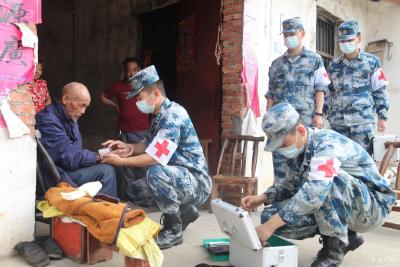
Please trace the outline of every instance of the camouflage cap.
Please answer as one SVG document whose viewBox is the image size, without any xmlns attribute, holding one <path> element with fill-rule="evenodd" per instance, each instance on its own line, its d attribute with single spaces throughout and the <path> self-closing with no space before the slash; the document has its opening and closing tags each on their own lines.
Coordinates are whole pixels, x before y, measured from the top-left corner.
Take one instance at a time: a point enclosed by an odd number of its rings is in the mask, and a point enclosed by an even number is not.
<svg viewBox="0 0 400 267">
<path fill-rule="evenodd" d="M 131 85 L 131 91 L 127 97 L 127 98 L 131 98 L 137 95 L 144 87 L 149 86 L 156 82 L 160 79 L 154 66 L 155 65 L 152 65 L 140 71 L 129 80 L 129 81 Z"/>
<path fill-rule="evenodd" d="M 284 141 L 287 133 L 294 127 L 298 120 L 300 116 L 291 104 L 287 103 L 280 103 L 271 107 L 265 114 L 263 118 L 262 125 L 263 130 L 267 136 L 267 140 L 265 148 L 266 151 L 273 151 L 280 147 Z"/>
<path fill-rule="evenodd" d="M 339 25 L 338 31 L 338 35 L 339 41 L 350 40 L 355 38 L 359 32 L 359 27 L 358 22 L 354 20 L 350 20 L 350 21 L 343 22 L 343 23 Z"/>
<path fill-rule="evenodd" d="M 298 30 L 304 29 L 304 27 L 302 21 L 300 17 L 295 17 L 293 18 L 287 19 L 282 22 L 282 33 L 292 32 L 296 32 Z"/>
</svg>

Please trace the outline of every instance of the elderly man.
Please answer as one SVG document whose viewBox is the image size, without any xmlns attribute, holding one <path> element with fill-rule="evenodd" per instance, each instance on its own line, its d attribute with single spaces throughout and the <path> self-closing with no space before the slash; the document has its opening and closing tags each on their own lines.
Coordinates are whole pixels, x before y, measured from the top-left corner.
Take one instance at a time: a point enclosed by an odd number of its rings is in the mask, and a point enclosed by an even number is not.
<svg viewBox="0 0 400 267">
<path fill-rule="evenodd" d="M 199 216 L 196 206 L 203 204 L 207 199 L 211 191 L 211 179 L 208 173 L 208 167 L 197 135 L 190 118 L 185 109 L 178 104 L 170 101 L 166 96 L 163 82 L 159 78 L 154 66 L 150 66 L 135 75 L 132 79 L 132 88 L 131 97 L 137 95 L 137 106 L 140 111 L 146 114 L 154 114 L 146 144 L 126 144 L 119 141 L 109 141 L 104 144 L 116 149 L 113 154 L 105 155 L 103 162 L 119 166 L 143 167 L 148 166 L 147 179 L 153 198 L 162 212 L 164 226 L 157 238 L 157 243 L 161 249 L 165 249 L 183 243 L 183 232 L 188 224 L 196 220 Z"/>
<path fill-rule="evenodd" d="M 367 152 L 359 145 L 346 137 L 331 130 L 321 130 L 314 128 L 309 128 L 301 121 L 298 113 L 290 104 L 282 103 L 272 107 L 265 115 L 262 126 L 268 137 L 266 151 L 277 151 L 289 159 L 288 164 L 298 178 L 287 182 L 294 183 L 298 189 L 295 195 L 285 198 L 280 197 L 278 201 L 274 201 L 263 210 L 261 217 L 262 224 L 256 229 L 262 244 L 275 232 L 280 235 L 294 239 L 303 239 L 311 237 L 321 233 L 323 245 L 311 267 L 331 267 L 338 266 L 342 263 L 344 255 L 350 250 L 355 250 L 364 242 L 362 238 L 357 232 L 365 232 L 378 227 L 384 223 L 397 196 L 379 173 L 373 160 Z M 268 201 L 268 194 L 262 194 L 258 196 L 248 196 L 243 199 L 241 204 L 244 209 L 249 210 Z"/>
<path fill-rule="evenodd" d="M 387 85 L 388 83 L 382 70 L 379 58 L 375 56 L 362 51 L 358 47 L 361 41 L 361 36 L 357 21 L 346 21 L 340 25 L 338 33 L 340 49 L 343 53 L 343 55 L 333 60 L 328 67 L 328 72 L 332 80 L 333 86 L 331 91 L 328 95 L 328 103 L 330 107 L 329 118 L 332 129 L 346 136 L 361 145 L 368 153 L 372 154 L 372 141 L 374 134 L 377 115 L 378 132 L 383 132 L 386 128 L 387 113 L 389 108 L 389 101 L 387 93 Z"/>
<path fill-rule="evenodd" d="M 62 92 L 61 99 L 48 106 L 36 116 L 36 126 L 41 134 L 41 141 L 58 168 L 63 179 L 67 182 L 74 186 L 79 186 L 88 182 L 95 181 L 100 181 L 102 185 L 101 193 L 116 197 L 116 172 L 113 166 L 105 164 L 99 164 L 100 158 L 97 153 L 82 148 L 82 140 L 77 121 L 85 112 L 90 103 L 91 98 L 88 90 L 82 83 L 72 82 L 63 87 Z M 44 181 L 48 187 L 55 185 L 55 181 L 47 174 Z"/>
</svg>

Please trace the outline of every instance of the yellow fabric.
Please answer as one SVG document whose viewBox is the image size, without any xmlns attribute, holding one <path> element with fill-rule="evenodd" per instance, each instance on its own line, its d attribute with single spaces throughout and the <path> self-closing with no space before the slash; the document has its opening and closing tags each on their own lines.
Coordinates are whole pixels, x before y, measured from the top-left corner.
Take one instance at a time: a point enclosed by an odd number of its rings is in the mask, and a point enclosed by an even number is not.
<svg viewBox="0 0 400 267">
<path fill-rule="evenodd" d="M 50 218 L 64 215 L 64 213 L 59 210 L 55 207 L 50 205 L 47 201 L 43 200 L 38 202 L 37 207 L 43 214 L 43 217 L 46 218 Z"/>
<path fill-rule="evenodd" d="M 154 222 L 150 219 L 146 217 L 143 221 L 138 224 L 128 228 L 121 228 L 118 238 L 117 243 L 117 247 L 119 248 L 119 252 L 129 257 L 143 259 L 148 260 L 151 266 L 157 267 L 161 267 L 164 257 L 161 251 L 154 241 L 154 238 L 158 233 L 160 229 L 160 225 Z"/>
<path fill-rule="evenodd" d="M 121 228 L 118 235 L 117 244 L 120 253 L 126 256 L 149 261 L 151 267 L 161 267 L 164 257 L 161 251 L 157 245 L 154 239 L 157 235 L 160 229 L 160 225 L 154 222 L 150 219 L 146 217 L 143 221 L 128 228 Z M 37 208 L 42 212 L 44 218 L 48 218 L 65 215 L 60 211 L 55 207 L 50 205 L 46 200 L 37 203 Z"/>
</svg>

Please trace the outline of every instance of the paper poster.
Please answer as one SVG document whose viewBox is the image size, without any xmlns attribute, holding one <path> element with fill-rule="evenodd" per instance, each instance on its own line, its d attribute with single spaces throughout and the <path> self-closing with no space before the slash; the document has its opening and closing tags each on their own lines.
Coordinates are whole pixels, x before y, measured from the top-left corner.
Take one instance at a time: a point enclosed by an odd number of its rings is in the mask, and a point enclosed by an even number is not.
<svg viewBox="0 0 400 267">
<path fill-rule="evenodd" d="M 34 48 L 22 46 L 22 33 L 14 24 L 0 24 L 0 96 L 6 88 L 14 88 L 18 85 L 30 82 L 33 80 L 34 70 Z"/>
<path fill-rule="evenodd" d="M 42 23 L 41 12 L 41 0 L 0 0 L 0 23 L 27 23 L 38 24 Z"/>
</svg>

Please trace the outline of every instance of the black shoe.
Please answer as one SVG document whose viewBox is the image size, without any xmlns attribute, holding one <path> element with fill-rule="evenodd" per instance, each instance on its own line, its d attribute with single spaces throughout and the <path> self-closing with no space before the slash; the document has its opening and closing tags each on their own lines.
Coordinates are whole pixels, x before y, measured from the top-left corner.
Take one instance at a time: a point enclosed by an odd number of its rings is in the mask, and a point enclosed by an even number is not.
<svg viewBox="0 0 400 267">
<path fill-rule="evenodd" d="M 191 223 L 198 219 L 200 215 L 198 210 L 195 206 L 191 205 L 182 205 L 180 211 L 182 223 L 182 231 L 184 231 L 190 223 Z"/>
<path fill-rule="evenodd" d="M 160 249 L 167 249 L 173 246 L 178 245 L 183 243 L 182 224 L 181 218 L 179 213 L 174 213 L 176 214 L 163 214 L 161 219 L 162 219 L 163 228 L 162 229 L 158 235 L 157 238 L 156 242 Z"/>
<path fill-rule="evenodd" d="M 342 264 L 344 255 L 344 251 L 346 247 L 346 246 L 343 242 L 336 238 L 322 235 L 321 238 L 322 238 L 323 248 L 319 251 L 316 259 L 311 265 L 311 267 L 338 267 Z"/>
<path fill-rule="evenodd" d="M 344 250 L 344 255 L 345 255 L 350 251 L 354 251 L 364 243 L 364 240 L 362 236 L 356 232 L 349 230 L 348 233 L 348 239 L 349 243 L 347 247 Z"/>
<path fill-rule="evenodd" d="M 38 239 L 34 242 L 36 243 L 43 248 L 43 249 L 50 259 L 54 260 L 58 260 L 63 258 L 63 252 L 62 250 L 56 242 L 50 237 L 44 237 L 46 238 Z"/>
<path fill-rule="evenodd" d="M 38 267 L 42 267 L 46 266 L 50 264 L 49 258 L 48 256 L 40 246 L 33 241 L 31 242 L 22 242 L 17 244 L 14 248 L 31 266 Z"/>
</svg>

